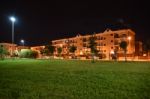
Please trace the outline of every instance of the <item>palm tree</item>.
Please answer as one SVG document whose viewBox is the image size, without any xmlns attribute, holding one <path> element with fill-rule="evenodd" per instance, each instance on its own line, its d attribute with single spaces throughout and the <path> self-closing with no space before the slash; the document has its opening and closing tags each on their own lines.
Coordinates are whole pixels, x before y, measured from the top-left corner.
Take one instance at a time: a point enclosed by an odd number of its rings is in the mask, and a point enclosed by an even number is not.
<svg viewBox="0 0 150 99">
<path fill-rule="evenodd" d="M 125 61 L 127 61 L 126 55 L 127 49 L 127 45 L 128 45 L 126 41 L 122 41 L 120 44 L 120 49 L 121 47 L 124 51 Z"/>
</svg>

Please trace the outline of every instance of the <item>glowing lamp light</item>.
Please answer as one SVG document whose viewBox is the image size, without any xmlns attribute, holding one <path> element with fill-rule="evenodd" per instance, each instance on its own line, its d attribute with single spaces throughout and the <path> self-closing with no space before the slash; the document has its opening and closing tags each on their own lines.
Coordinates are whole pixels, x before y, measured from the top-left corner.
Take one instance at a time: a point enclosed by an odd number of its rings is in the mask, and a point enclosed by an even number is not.
<svg viewBox="0 0 150 99">
<path fill-rule="evenodd" d="M 84 52 L 80 51 L 80 55 L 83 55 L 83 53 Z"/>
<path fill-rule="evenodd" d="M 110 53 L 113 54 L 114 54 L 114 51 L 112 49 Z"/>
<path fill-rule="evenodd" d="M 21 40 L 21 43 L 24 43 L 24 40 Z"/>
<path fill-rule="evenodd" d="M 64 45 L 60 44 L 60 48 L 61 47 Z"/>
<path fill-rule="evenodd" d="M 131 40 L 131 37 L 129 35 L 128 40 Z"/>
<path fill-rule="evenodd" d="M 10 19 L 13 23 L 14 22 L 16 21 L 15 17 L 10 17 Z"/>
</svg>

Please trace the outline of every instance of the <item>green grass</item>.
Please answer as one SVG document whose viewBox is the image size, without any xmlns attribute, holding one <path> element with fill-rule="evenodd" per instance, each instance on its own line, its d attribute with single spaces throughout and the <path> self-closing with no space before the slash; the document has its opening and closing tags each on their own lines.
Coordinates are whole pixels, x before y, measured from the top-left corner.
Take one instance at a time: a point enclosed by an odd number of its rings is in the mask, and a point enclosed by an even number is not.
<svg viewBox="0 0 150 99">
<path fill-rule="evenodd" d="M 128 63 L 122 62 L 101 62 L 101 61 L 94 63 L 89 62 L 91 61 L 83 61 L 55 60 L 5 60 L 0 62 L 0 99 L 150 99 L 150 62 L 126 62 Z"/>
</svg>

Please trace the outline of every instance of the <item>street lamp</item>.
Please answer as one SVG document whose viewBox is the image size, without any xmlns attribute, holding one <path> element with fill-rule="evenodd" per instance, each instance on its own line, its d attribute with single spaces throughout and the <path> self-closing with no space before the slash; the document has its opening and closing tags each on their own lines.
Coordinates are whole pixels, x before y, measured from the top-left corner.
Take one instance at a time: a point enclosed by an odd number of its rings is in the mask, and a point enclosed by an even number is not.
<svg viewBox="0 0 150 99">
<path fill-rule="evenodd" d="M 12 45 L 14 42 L 14 22 L 16 21 L 15 17 L 11 16 L 10 19 L 12 23 Z"/>
<path fill-rule="evenodd" d="M 23 38 L 20 42 L 22 43 L 23 47 L 24 47 L 25 40 L 24 42 Z"/>
<path fill-rule="evenodd" d="M 9 18 L 12 23 L 12 45 L 13 43 L 14 45 L 14 22 L 16 21 L 15 17 L 12 16 Z M 11 48 L 11 55 L 13 55 L 13 44 Z"/>
</svg>

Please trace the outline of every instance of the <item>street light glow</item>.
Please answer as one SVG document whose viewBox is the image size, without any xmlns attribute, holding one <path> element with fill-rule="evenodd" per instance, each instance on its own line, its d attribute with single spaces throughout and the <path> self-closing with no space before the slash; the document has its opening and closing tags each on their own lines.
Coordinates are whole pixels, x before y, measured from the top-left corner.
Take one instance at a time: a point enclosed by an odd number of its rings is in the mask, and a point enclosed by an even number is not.
<svg viewBox="0 0 150 99">
<path fill-rule="evenodd" d="M 14 22 L 16 21 L 15 17 L 12 16 L 9 18 L 12 23 L 12 44 L 14 44 Z M 11 48 L 11 56 L 13 53 L 13 48 Z"/>
<path fill-rule="evenodd" d="M 19 41 L 23 44 L 21 45 L 24 46 L 25 41 L 22 39 Z"/>
<path fill-rule="evenodd" d="M 114 54 L 114 51 L 112 50 L 109 52 L 112 54 Z"/>
<path fill-rule="evenodd" d="M 24 40 L 19 41 L 22 43 L 24 43 Z"/>
<path fill-rule="evenodd" d="M 128 40 L 131 40 L 131 37 L 129 35 Z"/>
<path fill-rule="evenodd" d="M 10 16 L 10 20 L 13 22 L 14 22 L 16 21 L 15 17 L 12 16 L 11 18 Z"/>
</svg>

